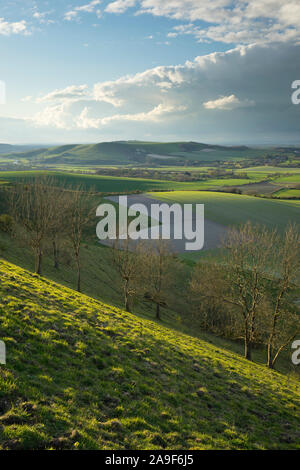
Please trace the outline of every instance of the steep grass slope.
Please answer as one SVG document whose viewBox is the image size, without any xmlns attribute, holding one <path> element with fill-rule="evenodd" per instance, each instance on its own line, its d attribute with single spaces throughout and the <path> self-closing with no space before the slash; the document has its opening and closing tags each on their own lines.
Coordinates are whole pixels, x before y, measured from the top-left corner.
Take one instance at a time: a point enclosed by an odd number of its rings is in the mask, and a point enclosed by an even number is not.
<svg viewBox="0 0 300 470">
<path fill-rule="evenodd" d="M 0 366 L 0 449 L 163 449 L 262 449 L 295 448 L 300 447 L 299 419 L 300 387 L 295 381 L 261 366 L 249 363 L 238 356 L 209 344 L 123 312 L 30 273 L 6 262 L 0 260 L 0 337 L 7 344 L 7 366 Z"/>
</svg>

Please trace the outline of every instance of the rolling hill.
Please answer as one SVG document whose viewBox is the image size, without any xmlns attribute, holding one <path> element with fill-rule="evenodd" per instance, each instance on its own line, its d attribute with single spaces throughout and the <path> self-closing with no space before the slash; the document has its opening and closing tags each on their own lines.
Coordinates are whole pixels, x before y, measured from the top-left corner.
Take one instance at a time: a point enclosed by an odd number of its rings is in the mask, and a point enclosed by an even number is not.
<svg viewBox="0 0 300 470">
<path fill-rule="evenodd" d="M 154 142 L 123 141 L 117 142 L 105 142 L 96 144 L 84 145 L 66 145 L 31 151 L 11 154 L 11 158 L 25 159 L 37 164 L 52 165 L 62 164 L 75 165 L 140 164 L 148 163 L 171 164 L 182 164 L 186 161 L 208 162 L 230 160 L 238 160 L 259 157 L 265 154 L 266 150 L 252 149 L 244 146 L 228 147 L 192 142 L 158 143 Z"/>
<path fill-rule="evenodd" d="M 300 395 L 299 383 L 288 377 L 247 361 L 235 354 L 211 344 L 127 313 L 47 280 L 4 261 L 0 261 L 0 338 L 5 341 L 7 348 L 7 364 L 0 366 L 0 449 L 230 449 L 295 449 L 300 447 L 299 415 Z"/>
<path fill-rule="evenodd" d="M 23 152 L 27 153 L 35 149 L 39 149 L 39 146 L 35 145 L 12 145 L 8 144 L 0 143 L 0 154 L 18 154 L 22 152 L 25 153 Z"/>
</svg>

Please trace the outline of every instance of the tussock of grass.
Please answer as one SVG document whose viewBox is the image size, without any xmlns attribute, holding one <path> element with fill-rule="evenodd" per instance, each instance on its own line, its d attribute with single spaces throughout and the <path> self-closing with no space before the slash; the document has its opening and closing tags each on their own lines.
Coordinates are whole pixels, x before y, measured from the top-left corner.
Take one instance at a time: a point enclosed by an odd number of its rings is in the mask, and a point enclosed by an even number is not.
<svg viewBox="0 0 300 470">
<path fill-rule="evenodd" d="M 256 364 L 251 364 L 237 355 L 210 344 L 129 314 L 32 274 L 6 262 L 0 261 L 0 336 L 7 344 L 7 366 L 0 366 L 0 449 L 207 449 L 273 449 L 300 448 L 299 416 L 300 390 L 298 383 Z"/>
</svg>

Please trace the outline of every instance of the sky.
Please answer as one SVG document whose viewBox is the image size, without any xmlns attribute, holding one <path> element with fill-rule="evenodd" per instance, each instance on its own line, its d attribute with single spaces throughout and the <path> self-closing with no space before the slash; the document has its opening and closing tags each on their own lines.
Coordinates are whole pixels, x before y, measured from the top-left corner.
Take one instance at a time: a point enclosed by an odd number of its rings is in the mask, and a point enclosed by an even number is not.
<svg viewBox="0 0 300 470">
<path fill-rule="evenodd" d="M 26 144 L 90 143 L 113 140 L 192 141 L 223 144 L 286 145 L 300 144 L 300 106 L 292 102 L 292 83 L 300 79 L 300 0 L 50 0 L 10 0 L 0 3 L 0 142 Z"/>
</svg>

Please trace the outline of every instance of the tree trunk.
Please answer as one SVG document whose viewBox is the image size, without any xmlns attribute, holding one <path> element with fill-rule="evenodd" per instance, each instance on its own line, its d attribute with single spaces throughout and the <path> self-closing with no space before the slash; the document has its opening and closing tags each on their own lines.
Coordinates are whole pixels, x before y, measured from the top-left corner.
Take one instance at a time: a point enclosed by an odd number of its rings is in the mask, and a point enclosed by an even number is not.
<svg viewBox="0 0 300 470">
<path fill-rule="evenodd" d="M 268 343 L 267 356 L 267 367 L 273 369 L 274 367 L 273 356 L 273 352 L 271 342 Z"/>
<path fill-rule="evenodd" d="M 81 271 L 79 258 L 77 258 L 77 287 L 77 292 L 81 293 Z"/>
<path fill-rule="evenodd" d="M 125 288 L 125 310 L 130 313 L 131 312 L 130 309 L 129 298 L 127 288 Z"/>
<path fill-rule="evenodd" d="M 58 254 L 58 250 L 57 245 L 55 240 L 53 240 L 53 253 L 54 267 L 55 269 L 59 269 Z"/>
<path fill-rule="evenodd" d="M 157 320 L 161 320 L 160 315 L 160 305 L 158 304 L 156 304 L 156 318 Z"/>
<path fill-rule="evenodd" d="M 245 336 L 244 349 L 244 356 L 246 359 L 251 361 L 252 359 L 252 346 L 247 336 Z"/>
<path fill-rule="evenodd" d="M 36 274 L 41 275 L 42 273 L 42 254 L 41 250 L 38 250 L 36 260 Z"/>
</svg>

